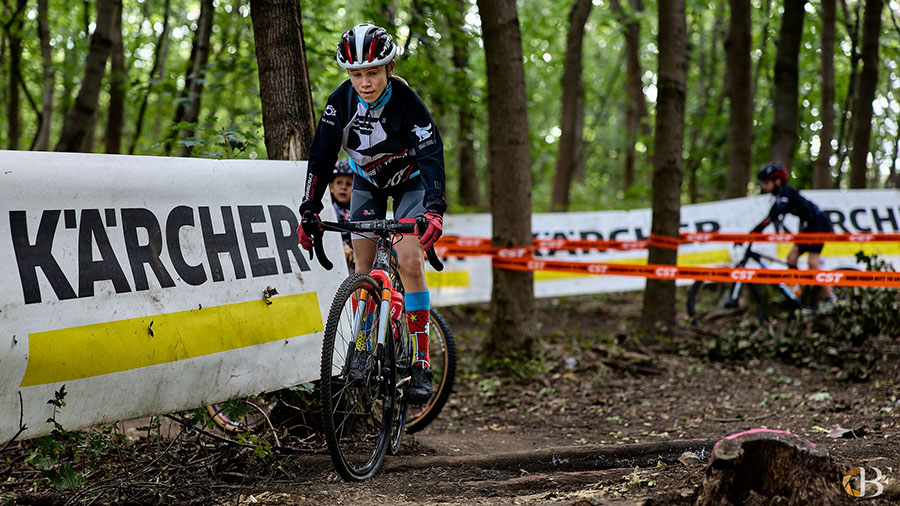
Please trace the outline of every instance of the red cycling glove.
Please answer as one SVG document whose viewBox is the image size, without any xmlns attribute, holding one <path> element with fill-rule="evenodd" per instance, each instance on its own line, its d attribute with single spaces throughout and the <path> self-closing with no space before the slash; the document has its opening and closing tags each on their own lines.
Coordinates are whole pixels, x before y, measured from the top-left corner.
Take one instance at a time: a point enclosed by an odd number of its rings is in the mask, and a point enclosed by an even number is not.
<svg viewBox="0 0 900 506">
<path fill-rule="evenodd" d="M 304 228 L 302 222 L 297 228 L 296 231 L 298 237 L 298 241 L 302 248 L 308 251 L 313 248 L 313 240 Z M 315 217 L 316 221 L 320 221 L 318 214 L 316 214 Z"/>
<path fill-rule="evenodd" d="M 443 223 L 441 214 L 431 211 L 426 211 L 425 216 L 428 222 L 428 225 L 424 233 L 420 237 L 420 242 L 426 251 L 427 250 L 432 247 L 442 234 L 442 223 Z"/>
</svg>

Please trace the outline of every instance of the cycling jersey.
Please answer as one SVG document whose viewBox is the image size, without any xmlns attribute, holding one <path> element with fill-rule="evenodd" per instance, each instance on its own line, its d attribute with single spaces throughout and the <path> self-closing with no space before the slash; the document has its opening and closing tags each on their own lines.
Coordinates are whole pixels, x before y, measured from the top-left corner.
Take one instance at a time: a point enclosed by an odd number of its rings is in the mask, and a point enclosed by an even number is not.
<svg viewBox="0 0 900 506">
<path fill-rule="evenodd" d="M 807 228 L 808 224 L 818 223 L 820 220 L 816 217 L 822 214 L 821 210 L 813 203 L 809 200 L 803 197 L 797 190 L 785 182 L 780 186 L 775 188 L 772 193 L 775 198 L 775 202 L 772 206 L 768 214 L 767 218 L 754 228 L 752 232 L 760 232 L 770 223 L 775 223 L 780 224 L 785 214 L 792 214 L 800 218 L 803 228 Z"/>
<path fill-rule="evenodd" d="M 349 156 L 353 171 L 376 187 L 385 189 L 397 186 L 414 178 L 420 177 L 424 190 L 423 208 L 443 214 L 446 209 L 444 190 L 445 181 L 442 142 L 438 130 L 425 105 L 415 92 L 396 78 L 390 78 L 382 95 L 372 104 L 365 103 L 354 90 L 350 80 L 346 81 L 331 94 L 321 116 L 310 150 L 304 200 L 300 212 L 311 209 L 317 212 L 322 209 L 321 199 L 331 177 L 339 150 L 343 148 Z"/>
</svg>

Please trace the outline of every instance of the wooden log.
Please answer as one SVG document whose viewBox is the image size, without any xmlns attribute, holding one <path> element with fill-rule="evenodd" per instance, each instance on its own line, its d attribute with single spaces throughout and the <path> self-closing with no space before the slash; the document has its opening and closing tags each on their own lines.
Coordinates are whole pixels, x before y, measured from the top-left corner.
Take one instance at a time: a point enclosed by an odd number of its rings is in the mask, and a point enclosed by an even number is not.
<svg viewBox="0 0 900 506">
<path fill-rule="evenodd" d="M 825 450 L 790 432 L 762 429 L 755 429 L 726 437 L 715 445 L 711 459 L 706 470 L 703 485 L 696 502 L 695 506 L 709 506 L 789 504 L 814 504 L 824 506 L 846 503 L 848 498 L 841 490 L 842 472 Z"/>
<path fill-rule="evenodd" d="M 539 471 L 576 471 L 642 467 L 655 467 L 659 461 L 667 464 L 676 463 L 683 452 L 691 451 L 706 461 L 716 440 L 691 440 L 654 443 L 643 443 L 624 445 L 598 445 L 571 447 L 560 447 L 521 452 L 514 452 L 479 455 L 451 456 L 426 456 L 394 457 L 385 461 L 383 466 L 384 472 L 392 472 L 435 467 L 476 467 L 485 469 Z"/>
</svg>

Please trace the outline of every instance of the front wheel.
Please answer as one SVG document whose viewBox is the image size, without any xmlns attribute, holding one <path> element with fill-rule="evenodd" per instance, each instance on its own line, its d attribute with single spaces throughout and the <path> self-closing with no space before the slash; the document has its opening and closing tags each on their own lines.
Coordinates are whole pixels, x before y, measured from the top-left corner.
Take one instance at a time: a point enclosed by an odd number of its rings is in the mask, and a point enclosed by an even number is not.
<svg viewBox="0 0 900 506">
<path fill-rule="evenodd" d="M 697 281 L 689 289 L 687 300 L 687 311 L 694 325 L 702 326 L 721 318 L 732 316 L 740 316 L 744 317 L 752 315 L 760 322 L 765 318 L 766 308 L 766 299 L 761 287 L 755 284 L 740 284 Z"/>
<path fill-rule="evenodd" d="M 368 275 L 357 273 L 346 279 L 339 288 L 330 309 L 324 334 L 320 375 L 320 388 L 323 430 L 334 467 L 343 479 L 354 481 L 363 480 L 373 475 L 379 468 L 390 443 L 391 423 L 395 400 L 396 368 L 392 346 L 377 345 L 377 332 L 381 302 L 381 289 L 376 281 Z"/>
</svg>

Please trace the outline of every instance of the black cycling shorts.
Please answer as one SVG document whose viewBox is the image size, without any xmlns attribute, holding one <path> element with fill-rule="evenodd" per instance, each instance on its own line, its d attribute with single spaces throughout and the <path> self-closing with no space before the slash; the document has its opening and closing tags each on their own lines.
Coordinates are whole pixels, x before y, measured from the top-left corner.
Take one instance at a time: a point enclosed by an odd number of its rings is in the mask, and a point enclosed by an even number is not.
<svg viewBox="0 0 900 506">
<path fill-rule="evenodd" d="M 809 222 L 803 222 L 801 225 L 800 232 L 833 233 L 833 228 L 831 222 L 823 213 L 820 212 L 815 214 Z M 824 245 L 823 243 L 816 243 L 812 244 L 798 244 L 800 254 L 809 252 L 812 253 L 821 253 Z"/>
<path fill-rule="evenodd" d="M 385 218 L 387 213 L 387 203 L 388 197 L 393 197 L 393 219 L 413 218 L 425 212 L 423 201 L 425 190 L 421 178 L 416 176 L 399 185 L 386 188 L 378 188 L 361 176 L 355 173 L 351 195 L 350 216 L 351 221 L 367 221 Z"/>
</svg>

